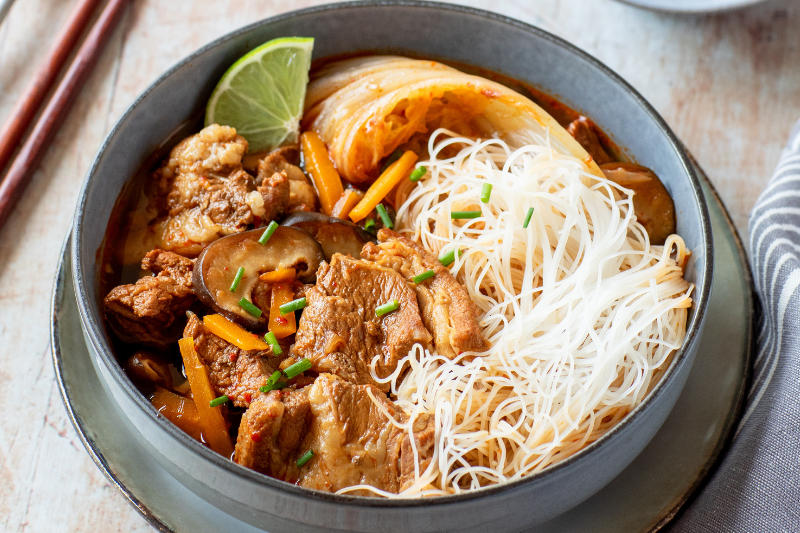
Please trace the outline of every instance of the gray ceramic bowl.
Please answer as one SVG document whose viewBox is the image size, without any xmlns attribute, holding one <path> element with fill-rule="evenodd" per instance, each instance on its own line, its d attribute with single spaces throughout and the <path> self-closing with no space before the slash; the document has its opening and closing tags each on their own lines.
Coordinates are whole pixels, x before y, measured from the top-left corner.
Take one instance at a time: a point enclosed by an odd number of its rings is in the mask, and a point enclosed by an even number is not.
<svg viewBox="0 0 800 533">
<path fill-rule="evenodd" d="M 81 193 L 74 222 L 73 247 L 74 283 L 86 340 L 102 382 L 153 457 L 186 486 L 207 501 L 242 520 L 273 532 L 334 531 L 382 532 L 487 531 L 518 531 L 564 512 L 604 486 L 634 459 L 662 424 L 681 391 L 696 352 L 711 282 L 712 240 L 705 202 L 691 164 L 672 132 L 644 99 L 610 70 L 575 47 L 537 28 L 497 15 L 468 8 L 432 3 L 356 2 L 302 10 L 267 19 L 230 34 L 201 49 L 165 74 L 139 97 L 112 130 L 95 159 Z M 316 37 L 314 56 L 321 57 L 358 51 L 408 52 L 485 68 L 530 84 L 591 117 L 637 161 L 657 171 L 676 202 L 678 230 L 693 253 L 686 276 L 697 285 L 685 344 L 660 383 L 642 404 L 607 435 L 569 459 L 523 480 L 461 495 L 417 500 L 394 500 L 334 495 L 301 488 L 255 473 L 209 451 L 161 417 L 128 380 L 114 356 L 102 320 L 98 257 L 116 198 L 149 155 L 182 124 L 197 119 L 219 77 L 238 57 L 271 38 L 296 35 Z"/>
</svg>

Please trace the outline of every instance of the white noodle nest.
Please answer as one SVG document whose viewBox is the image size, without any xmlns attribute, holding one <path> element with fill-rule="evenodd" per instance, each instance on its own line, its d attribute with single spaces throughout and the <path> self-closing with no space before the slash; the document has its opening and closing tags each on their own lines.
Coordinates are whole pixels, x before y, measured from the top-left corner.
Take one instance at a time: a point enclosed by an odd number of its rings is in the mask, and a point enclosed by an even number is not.
<svg viewBox="0 0 800 533">
<path fill-rule="evenodd" d="M 429 467 L 422 472 L 417 461 L 416 482 L 397 496 L 361 484 L 339 492 L 366 489 L 385 496 L 413 497 L 448 494 L 518 479 L 569 457 L 606 433 L 642 401 L 667 367 L 673 353 L 682 346 L 693 286 L 683 279 L 682 269 L 687 253 L 683 239 L 673 234 L 663 246 L 653 246 L 633 213 L 630 191 L 588 172 L 584 161 L 552 151 L 549 142 L 513 149 L 500 139 L 474 140 L 440 129 L 430 135 L 429 148 L 428 172 L 397 212 L 397 228 L 437 256 L 458 249 L 460 254 L 450 268 L 481 311 L 480 324 L 492 347 L 484 353 L 463 353 L 453 361 L 416 345 L 391 377 L 375 380 L 390 383 L 398 405 L 411 415 L 411 421 L 401 427 L 408 430 L 415 417 L 423 413 L 435 417 L 435 452 Z M 452 221 L 451 212 L 481 210 L 480 218 Z M 493 184 L 489 203 L 479 201 L 485 183 Z M 522 228 L 529 208 L 535 208 L 527 228 Z"/>
</svg>

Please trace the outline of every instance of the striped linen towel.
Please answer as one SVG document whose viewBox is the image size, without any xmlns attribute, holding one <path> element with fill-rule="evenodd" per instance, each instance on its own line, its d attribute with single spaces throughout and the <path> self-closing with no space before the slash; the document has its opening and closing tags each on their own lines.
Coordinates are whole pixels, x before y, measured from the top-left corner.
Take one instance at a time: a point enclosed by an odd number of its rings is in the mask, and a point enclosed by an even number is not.
<svg viewBox="0 0 800 533">
<path fill-rule="evenodd" d="M 750 216 L 750 259 L 761 309 L 752 379 L 742 418 L 728 453 L 703 490 L 669 527 L 670 533 L 759 533 L 800 532 L 800 121 L 795 126 L 775 172 L 768 185 L 759 198 Z"/>
</svg>

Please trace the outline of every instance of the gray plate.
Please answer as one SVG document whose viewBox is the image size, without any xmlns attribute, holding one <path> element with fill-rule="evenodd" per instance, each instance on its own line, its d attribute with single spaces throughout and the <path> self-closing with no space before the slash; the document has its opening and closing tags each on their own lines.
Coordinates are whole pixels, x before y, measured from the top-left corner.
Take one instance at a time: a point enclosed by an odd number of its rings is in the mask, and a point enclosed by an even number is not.
<svg viewBox="0 0 800 533">
<path fill-rule="evenodd" d="M 618 1 L 635 6 L 653 10 L 675 13 L 705 13 L 723 11 L 741 8 L 763 2 L 765 0 L 618 0 Z"/>
<path fill-rule="evenodd" d="M 609 533 L 654 531 L 666 524 L 701 484 L 722 453 L 737 419 L 748 375 L 753 337 L 753 305 L 752 282 L 743 246 L 722 204 L 701 171 L 701 175 L 711 217 L 715 247 L 714 285 L 709 303 L 706 325 L 697 358 L 682 394 L 664 425 L 645 449 L 626 470 L 602 490 L 580 505 L 527 533 Z M 70 244 L 66 241 L 54 286 L 51 336 L 54 364 L 62 396 L 69 415 L 89 454 L 106 476 L 153 526 L 160 531 L 201 533 L 210 532 L 255 532 L 259 530 L 228 515 L 201 499 L 178 482 L 152 459 L 131 433 L 114 401 L 110 401 L 96 374 L 83 337 L 73 289 L 69 256 Z"/>
</svg>

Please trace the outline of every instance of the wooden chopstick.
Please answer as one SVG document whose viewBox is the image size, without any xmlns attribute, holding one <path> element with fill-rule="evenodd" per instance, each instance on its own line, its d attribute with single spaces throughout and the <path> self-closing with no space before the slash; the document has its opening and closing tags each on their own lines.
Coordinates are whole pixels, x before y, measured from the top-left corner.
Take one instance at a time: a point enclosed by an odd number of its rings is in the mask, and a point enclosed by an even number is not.
<svg viewBox="0 0 800 533">
<path fill-rule="evenodd" d="M 52 139 L 83 84 L 97 61 L 122 14 L 129 0 L 110 0 L 82 44 L 69 68 L 40 117 L 30 135 L 15 158 L 0 186 L 0 228 L 1 230 L 29 181 L 32 172 L 39 162 L 39 158 Z"/>
<path fill-rule="evenodd" d="M 79 0 L 70 14 L 65 25 L 55 40 L 45 60 L 36 73 L 20 99 L 16 104 L 7 121 L 0 132 L 0 173 L 4 169 L 15 149 L 21 141 L 23 136 L 70 54 L 76 45 L 80 36 L 91 18 L 100 0 Z"/>
</svg>

